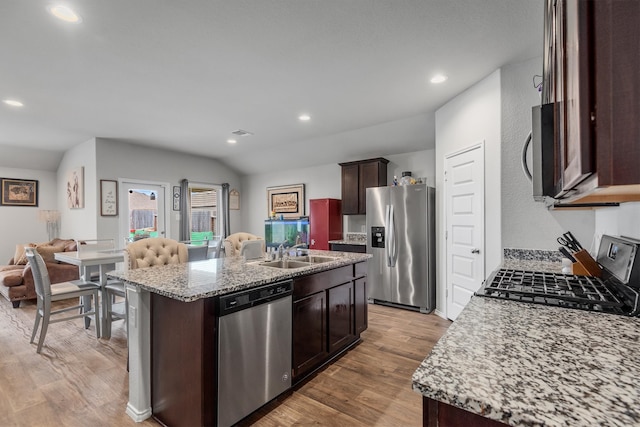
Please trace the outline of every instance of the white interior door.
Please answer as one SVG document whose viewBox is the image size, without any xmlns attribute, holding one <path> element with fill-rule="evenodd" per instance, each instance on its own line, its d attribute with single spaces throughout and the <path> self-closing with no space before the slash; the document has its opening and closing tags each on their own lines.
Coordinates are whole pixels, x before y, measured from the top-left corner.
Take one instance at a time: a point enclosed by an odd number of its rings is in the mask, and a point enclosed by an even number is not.
<svg viewBox="0 0 640 427">
<path fill-rule="evenodd" d="M 447 317 L 455 320 L 475 292 L 481 285 L 485 275 L 484 270 L 485 261 L 484 250 L 484 144 L 482 143 L 446 157 L 445 162 L 445 189 L 446 229 Z"/>
<path fill-rule="evenodd" d="M 120 184 L 119 199 L 121 221 L 120 226 L 120 242 L 124 242 L 124 238 L 167 237 L 169 231 L 167 222 L 168 214 L 166 201 L 168 197 L 169 184 L 150 183 L 122 180 Z"/>
</svg>

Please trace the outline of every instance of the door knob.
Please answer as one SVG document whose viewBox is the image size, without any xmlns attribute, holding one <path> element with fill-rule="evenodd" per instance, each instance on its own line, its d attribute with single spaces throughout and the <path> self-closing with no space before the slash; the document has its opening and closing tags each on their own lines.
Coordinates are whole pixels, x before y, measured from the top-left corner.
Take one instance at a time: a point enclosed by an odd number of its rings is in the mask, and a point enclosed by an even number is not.
<svg viewBox="0 0 640 427">
<path fill-rule="evenodd" d="M 471 250 L 471 253 L 474 254 L 479 254 L 480 252 L 481 251 L 477 248 L 475 248 Z"/>
</svg>

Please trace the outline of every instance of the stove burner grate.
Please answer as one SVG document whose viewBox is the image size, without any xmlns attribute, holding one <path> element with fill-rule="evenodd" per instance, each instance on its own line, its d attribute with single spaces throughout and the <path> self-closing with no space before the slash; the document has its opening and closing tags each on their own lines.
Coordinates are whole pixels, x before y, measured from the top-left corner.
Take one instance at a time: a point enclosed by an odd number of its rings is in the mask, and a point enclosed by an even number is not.
<svg viewBox="0 0 640 427">
<path fill-rule="evenodd" d="M 600 279 L 586 276 L 565 275 L 545 272 L 537 272 L 507 269 L 499 269 L 491 280 L 486 282 L 483 292 L 484 296 L 529 302 L 601 311 L 615 310 L 625 305 Z"/>
</svg>

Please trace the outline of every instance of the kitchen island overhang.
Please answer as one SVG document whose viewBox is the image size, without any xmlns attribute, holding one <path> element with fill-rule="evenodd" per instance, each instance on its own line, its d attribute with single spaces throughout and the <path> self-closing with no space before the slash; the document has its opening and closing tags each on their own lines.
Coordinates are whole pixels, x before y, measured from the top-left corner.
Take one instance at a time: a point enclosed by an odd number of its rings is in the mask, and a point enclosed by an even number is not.
<svg viewBox="0 0 640 427">
<path fill-rule="evenodd" d="M 183 264 L 124 271 L 114 271 L 109 273 L 109 277 L 124 281 L 127 289 L 129 330 L 128 336 L 129 348 L 129 400 L 126 411 L 135 421 L 142 421 L 152 415 L 151 400 L 151 294 L 180 302 L 201 304 L 227 294 L 289 279 L 302 279 L 319 273 L 344 270 L 348 266 L 353 265 L 352 271 L 367 271 L 355 266 L 359 263 L 363 263 L 371 257 L 367 254 L 311 250 L 308 255 L 330 257 L 335 259 L 328 262 L 313 264 L 300 268 L 289 268 L 285 269 L 266 267 L 257 262 L 247 262 L 241 257 L 214 259 Z"/>
</svg>

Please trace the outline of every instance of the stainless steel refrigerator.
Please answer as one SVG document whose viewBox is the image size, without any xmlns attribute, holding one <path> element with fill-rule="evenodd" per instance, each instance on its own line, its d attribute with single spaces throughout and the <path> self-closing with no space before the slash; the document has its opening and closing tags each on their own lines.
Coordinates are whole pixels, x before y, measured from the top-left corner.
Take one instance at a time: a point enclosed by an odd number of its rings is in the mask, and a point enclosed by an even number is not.
<svg viewBox="0 0 640 427">
<path fill-rule="evenodd" d="M 414 309 L 427 313 L 435 310 L 435 188 L 421 184 L 402 186 L 367 188 L 366 193 L 366 209 L 367 253 L 374 255 L 368 264 L 368 298 L 374 302 L 389 303 Z"/>
</svg>

